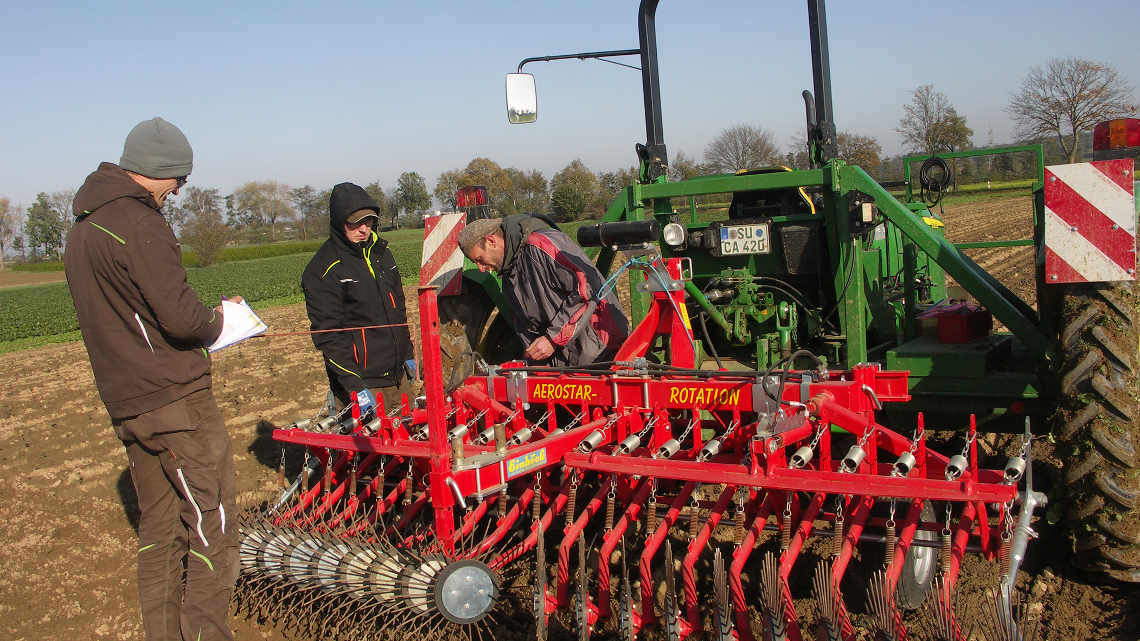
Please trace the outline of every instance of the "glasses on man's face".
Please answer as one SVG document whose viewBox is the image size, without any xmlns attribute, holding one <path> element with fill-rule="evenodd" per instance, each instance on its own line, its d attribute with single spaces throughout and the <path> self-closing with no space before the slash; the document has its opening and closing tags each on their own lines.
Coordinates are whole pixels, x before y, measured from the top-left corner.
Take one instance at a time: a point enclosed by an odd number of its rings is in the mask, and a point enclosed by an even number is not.
<svg viewBox="0 0 1140 641">
<path fill-rule="evenodd" d="M 188 181 L 188 175 L 186 176 L 176 178 L 176 185 L 175 190 L 181 189 Z"/>
</svg>

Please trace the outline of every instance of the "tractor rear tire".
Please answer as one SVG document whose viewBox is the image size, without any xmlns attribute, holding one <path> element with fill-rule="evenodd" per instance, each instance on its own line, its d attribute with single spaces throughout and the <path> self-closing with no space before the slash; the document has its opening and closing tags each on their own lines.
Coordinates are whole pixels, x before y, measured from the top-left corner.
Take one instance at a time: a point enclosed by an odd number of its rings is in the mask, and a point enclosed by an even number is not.
<svg viewBox="0 0 1140 641">
<path fill-rule="evenodd" d="M 1059 322 L 1058 352 L 1060 359 L 1060 404 L 1052 431 L 1058 443 L 1057 455 L 1063 462 L 1064 509 L 1073 549 L 1073 564 L 1095 579 L 1140 583 L 1140 499 L 1136 445 L 1140 443 L 1137 372 L 1140 362 L 1138 351 L 1137 288 L 1133 283 L 1093 283 L 1066 285 Z"/>
<path fill-rule="evenodd" d="M 445 388 L 450 390 L 474 371 L 474 360 L 469 356 L 460 357 L 467 353 L 478 353 L 487 363 L 497 364 L 521 357 L 521 343 L 505 318 L 495 313 L 496 306 L 481 285 L 463 278 L 461 293 L 455 296 L 442 296 L 437 300 L 440 320 L 440 344 Z"/>
</svg>

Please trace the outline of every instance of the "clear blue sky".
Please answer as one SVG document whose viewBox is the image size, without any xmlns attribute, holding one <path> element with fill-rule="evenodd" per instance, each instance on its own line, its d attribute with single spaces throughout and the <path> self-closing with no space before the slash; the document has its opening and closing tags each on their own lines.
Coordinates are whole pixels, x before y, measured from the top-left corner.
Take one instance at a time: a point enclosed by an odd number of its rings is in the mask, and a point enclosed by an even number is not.
<svg viewBox="0 0 1140 641">
<path fill-rule="evenodd" d="M 639 73 L 595 60 L 528 64 L 539 85 L 539 121 L 523 127 L 506 123 L 503 79 L 524 57 L 637 47 L 636 1 L 510 2 L 65 2 L 0 2 L 0 193 L 27 207 L 38 192 L 78 187 L 100 160 L 117 162 L 127 133 L 140 120 L 161 116 L 182 128 L 196 152 L 192 184 L 229 191 L 246 181 L 271 179 L 323 189 L 344 180 L 393 187 L 401 171 L 418 171 L 432 188 L 439 173 L 482 155 L 507 166 L 541 170 L 548 178 L 576 157 L 596 172 L 635 165 L 634 144 L 645 140 Z M 832 0 L 827 6 L 836 122 L 840 129 L 877 136 L 889 156 L 902 151 L 895 129 L 911 89 L 927 83 L 944 93 L 975 131 L 975 144 L 1011 141 L 1012 127 L 1003 107 L 1031 66 L 1070 55 L 1113 64 L 1134 87 L 1140 84 L 1139 5 L 1132 2 L 925 2 Z M 800 91 L 812 87 L 805 1 L 663 2 L 657 12 L 664 132 L 670 154 L 682 151 L 699 159 L 706 144 L 725 127 L 745 123 L 767 127 L 785 146 L 804 123 Z"/>
</svg>

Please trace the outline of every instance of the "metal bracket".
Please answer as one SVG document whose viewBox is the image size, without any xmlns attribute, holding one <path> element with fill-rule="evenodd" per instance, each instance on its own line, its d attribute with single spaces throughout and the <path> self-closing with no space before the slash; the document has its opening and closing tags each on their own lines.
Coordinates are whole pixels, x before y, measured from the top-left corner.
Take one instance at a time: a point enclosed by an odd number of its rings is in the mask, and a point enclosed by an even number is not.
<svg viewBox="0 0 1140 641">
<path fill-rule="evenodd" d="M 523 407 L 526 411 L 530 409 L 530 404 L 527 400 L 527 372 L 511 371 L 507 374 L 506 391 L 507 400 L 513 405 L 516 401 L 521 399 L 523 402 Z"/>
</svg>

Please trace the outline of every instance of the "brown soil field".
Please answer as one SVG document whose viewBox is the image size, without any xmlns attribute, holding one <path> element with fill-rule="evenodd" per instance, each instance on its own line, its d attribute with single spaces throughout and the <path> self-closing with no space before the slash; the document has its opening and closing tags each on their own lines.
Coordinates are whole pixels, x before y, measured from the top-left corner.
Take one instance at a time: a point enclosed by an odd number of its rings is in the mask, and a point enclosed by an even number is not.
<svg viewBox="0 0 1140 641">
<path fill-rule="evenodd" d="M 1032 197 L 1024 196 L 961 204 L 946 205 L 942 214 L 946 225 L 945 234 L 948 240 L 954 243 L 1033 239 L 1033 220 Z M 968 256 L 1031 306 L 1036 306 L 1036 295 L 1032 246 L 962 250 Z"/>
<path fill-rule="evenodd" d="M 80 341 L 0 355 L 0 554 L 0 639 L 142 639 L 135 571 L 137 505 L 124 454 L 96 391 L 86 353 Z M 234 440 L 240 502 L 251 504 L 264 500 L 276 488 L 276 465 L 281 449 L 270 440 L 272 428 L 312 414 L 322 405 L 327 385 L 320 358 L 307 335 L 253 339 L 218 352 L 214 358 L 214 392 Z M 1136 639 L 1140 634 L 1140 588 L 1093 585 L 1068 564 L 1068 542 L 1061 527 L 1038 520 L 1039 539 L 1032 542 L 1019 581 L 1041 639 Z M 949 236 L 957 241 L 1023 236 L 1012 227 L 1029 219 L 1016 200 L 1003 203 L 947 207 Z M 968 554 L 959 584 L 959 603 L 970 608 L 965 627 L 980 620 L 978 605 L 1001 571 L 999 565 Z M 272 332 L 302 331 L 307 325 L 302 304 L 262 311 Z M 238 640 L 290 638 L 279 630 L 235 615 L 230 618 Z M 1032 273 L 1007 264 L 1008 260 L 975 254 L 975 259 L 1000 274 L 1032 284 Z M 1035 469 L 1045 488 L 1060 479 L 1060 468 L 1043 442 Z M 814 558 L 804 558 L 793 577 L 792 590 L 798 596 L 809 596 Z M 844 583 L 853 612 L 862 612 L 863 574 L 853 574 Z M 1008 439 L 987 439 L 982 448 L 1001 466 Z M 813 602 L 803 598 L 796 603 L 805 623 L 815 619 Z M 559 623 L 554 632 L 560 639 L 572 635 Z M 531 622 L 518 621 L 523 637 Z M 407 288 L 409 301 L 415 301 L 414 288 Z"/>
<path fill-rule="evenodd" d="M 0 271 L 0 288 L 18 286 L 57 282 L 65 280 L 65 275 L 63 271 L 53 272 L 18 272 L 7 269 Z"/>
</svg>

